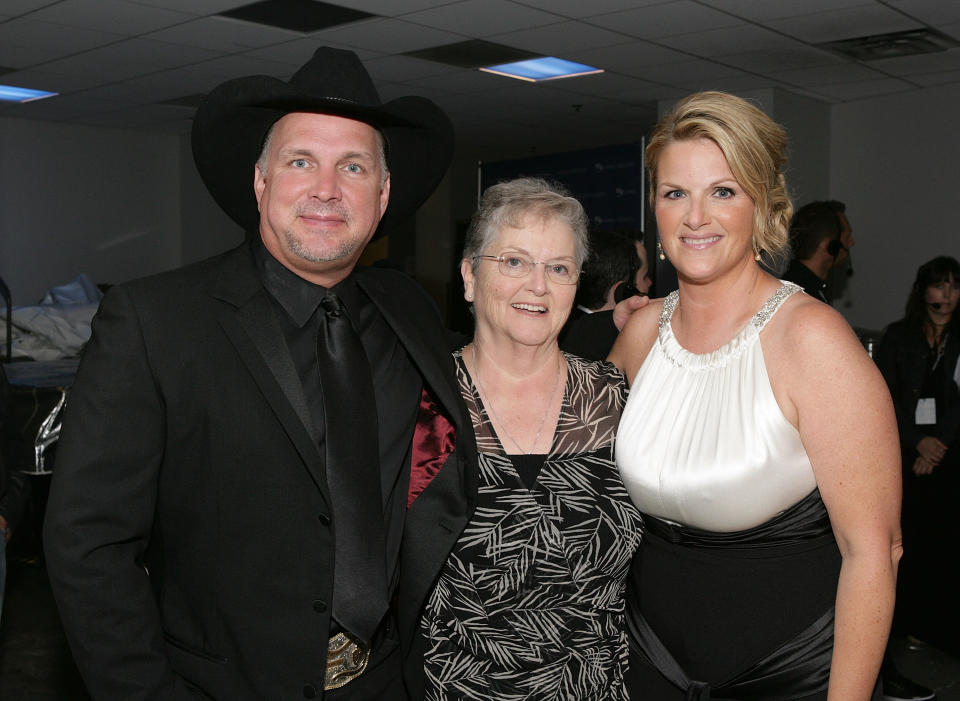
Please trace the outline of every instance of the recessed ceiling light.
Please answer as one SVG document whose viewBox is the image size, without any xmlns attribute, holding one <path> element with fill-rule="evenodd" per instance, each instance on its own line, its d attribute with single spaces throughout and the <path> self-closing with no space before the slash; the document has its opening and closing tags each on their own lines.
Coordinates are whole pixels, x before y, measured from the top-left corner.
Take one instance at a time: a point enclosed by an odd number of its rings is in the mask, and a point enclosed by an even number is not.
<svg viewBox="0 0 960 701">
<path fill-rule="evenodd" d="M 58 95 L 58 93 L 5 85 L 0 85 L 0 101 L 23 103 L 46 98 Z"/>
<path fill-rule="evenodd" d="M 544 57 L 510 63 L 482 67 L 478 70 L 495 74 L 527 81 L 535 82 L 593 74 L 605 72 L 603 70 L 587 65 L 552 57 Z"/>
</svg>

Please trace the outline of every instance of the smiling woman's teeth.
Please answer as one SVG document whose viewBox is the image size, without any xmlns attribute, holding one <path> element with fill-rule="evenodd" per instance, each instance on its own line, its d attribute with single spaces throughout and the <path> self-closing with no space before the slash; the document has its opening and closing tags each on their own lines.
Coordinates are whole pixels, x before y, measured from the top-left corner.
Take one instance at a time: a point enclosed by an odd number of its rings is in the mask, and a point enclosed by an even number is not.
<svg viewBox="0 0 960 701">
<path fill-rule="evenodd" d="M 515 303 L 510 306 L 516 309 L 534 312 L 544 313 L 547 311 L 545 307 L 539 305 L 523 304 L 519 303 Z"/>
<path fill-rule="evenodd" d="M 720 240 L 721 236 L 711 236 L 713 237 L 699 238 L 681 237 L 681 241 L 686 244 L 693 245 L 703 245 L 713 243 Z"/>
</svg>

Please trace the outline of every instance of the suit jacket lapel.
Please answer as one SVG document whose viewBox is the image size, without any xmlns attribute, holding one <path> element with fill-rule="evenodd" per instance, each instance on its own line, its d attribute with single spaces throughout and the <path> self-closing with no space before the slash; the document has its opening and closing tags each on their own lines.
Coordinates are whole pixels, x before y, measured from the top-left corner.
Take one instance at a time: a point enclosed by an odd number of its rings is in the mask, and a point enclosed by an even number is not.
<svg viewBox="0 0 960 701">
<path fill-rule="evenodd" d="M 428 345 L 424 339 L 438 335 L 436 331 L 426 332 L 422 329 L 424 321 L 409 313 L 402 296 L 394 294 L 383 286 L 379 280 L 358 270 L 356 274 L 358 283 L 381 312 L 386 321 L 407 351 L 436 400 L 440 402 L 448 413 L 455 421 L 458 432 L 463 429 L 459 408 L 461 400 L 458 388 L 450 375 L 442 371 L 443 364 L 451 362 L 450 349 L 443 345 L 437 346 Z"/>
<path fill-rule="evenodd" d="M 257 279 L 246 245 L 238 249 L 237 265 L 226 271 L 213 295 L 229 305 L 220 316 L 220 323 L 222 327 L 295 446 L 314 480 L 329 502 L 322 454 L 319 450 L 317 430 L 313 424 L 304 392 L 267 293 Z"/>
</svg>

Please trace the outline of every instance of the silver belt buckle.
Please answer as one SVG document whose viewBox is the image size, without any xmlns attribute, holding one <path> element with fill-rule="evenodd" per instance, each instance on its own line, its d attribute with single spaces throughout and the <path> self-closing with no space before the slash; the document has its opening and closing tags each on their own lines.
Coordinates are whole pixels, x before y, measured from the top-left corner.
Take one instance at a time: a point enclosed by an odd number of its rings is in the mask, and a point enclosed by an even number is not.
<svg viewBox="0 0 960 701">
<path fill-rule="evenodd" d="M 361 675 L 367 667 L 370 656 L 370 649 L 344 632 L 340 632 L 330 638 L 328 644 L 324 689 L 329 690 L 340 688 Z"/>
</svg>

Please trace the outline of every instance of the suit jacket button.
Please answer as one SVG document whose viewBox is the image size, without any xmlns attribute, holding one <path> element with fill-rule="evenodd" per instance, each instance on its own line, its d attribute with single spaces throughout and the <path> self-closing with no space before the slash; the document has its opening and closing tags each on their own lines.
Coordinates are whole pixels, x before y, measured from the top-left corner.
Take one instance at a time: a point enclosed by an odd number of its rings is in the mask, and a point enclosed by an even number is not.
<svg viewBox="0 0 960 701">
<path fill-rule="evenodd" d="M 324 513 L 318 515 L 318 520 L 324 525 L 328 525 L 331 523 L 331 519 L 329 515 Z"/>
<path fill-rule="evenodd" d="M 318 613 L 322 613 L 326 612 L 327 608 L 328 608 L 326 602 L 319 600 L 315 600 L 312 604 L 314 611 Z"/>
<path fill-rule="evenodd" d="M 303 696 L 308 699 L 317 698 L 319 694 L 317 689 L 314 685 L 310 684 L 306 684 L 303 688 Z"/>
</svg>

